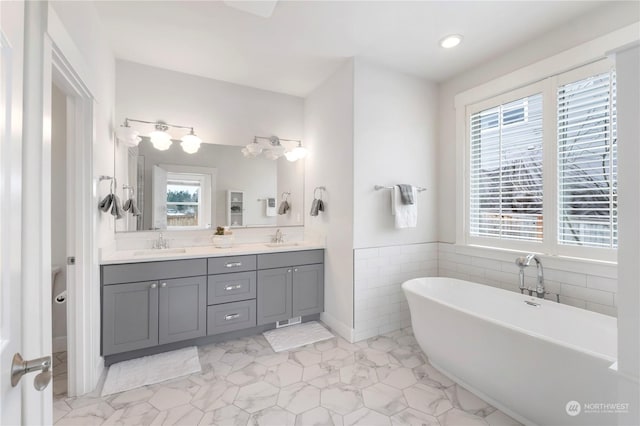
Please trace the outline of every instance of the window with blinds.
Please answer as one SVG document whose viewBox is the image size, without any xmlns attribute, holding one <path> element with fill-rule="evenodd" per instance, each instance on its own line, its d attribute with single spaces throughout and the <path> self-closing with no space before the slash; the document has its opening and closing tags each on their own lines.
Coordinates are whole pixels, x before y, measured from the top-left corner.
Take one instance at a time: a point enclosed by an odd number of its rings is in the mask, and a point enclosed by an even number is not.
<svg viewBox="0 0 640 426">
<path fill-rule="evenodd" d="M 470 164 L 469 235 L 476 237 L 485 237 L 509 240 L 540 241 L 543 239 L 543 205 L 542 201 L 543 179 L 542 173 L 543 163 L 542 94 L 536 94 L 474 113 L 470 117 Z"/>
<path fill-rule="evenodd" d="M 611 248 L 617 248 L 617 166 L 616 105 L 615 72 L 612 71 L 560 86 L 557 90 L 558 168 L 558 244 Z"/>
</svg>

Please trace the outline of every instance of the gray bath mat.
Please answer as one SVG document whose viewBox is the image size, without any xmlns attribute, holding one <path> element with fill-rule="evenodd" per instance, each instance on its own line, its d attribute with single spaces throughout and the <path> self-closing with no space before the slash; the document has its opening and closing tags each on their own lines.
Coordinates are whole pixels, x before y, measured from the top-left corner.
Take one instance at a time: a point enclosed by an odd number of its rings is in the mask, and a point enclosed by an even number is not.
<svg viewBox="0 0 640 426">
<path fill-rule="evenodd" d="M 264 332 L 263 334 L 272 347 L 275 352 L 280 352 L 303 346 L 309 344 L 333 338 L 333 334 L 316 321 L 313 321 L 305 323 Z"/>
<path fill-rule="evenodd" d="M 101 395 L 104 396 L 125 391 L 195 373 L 200 372 L 201 368 L 197 348 L 195 346 L 122 362 L 110 365 Z"/>
</svg>

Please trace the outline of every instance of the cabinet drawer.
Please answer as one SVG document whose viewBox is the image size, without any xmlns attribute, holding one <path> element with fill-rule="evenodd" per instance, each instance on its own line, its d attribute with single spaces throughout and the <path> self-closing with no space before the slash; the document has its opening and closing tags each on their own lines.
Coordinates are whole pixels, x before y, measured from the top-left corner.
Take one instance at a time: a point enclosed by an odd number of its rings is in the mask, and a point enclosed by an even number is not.
<svg viewBox="0 0 640 426">
<path fill-rule="evenodd" d="M 263 254 L 258 255 L 258 269 L 266 269 L 286 267 L 294 265 L 319 264 L 324 262 L 324 250 L 320 249 L 321 250 L 310 250 Z"/>
<path fill-rule="evenodd" d="M 237 330 L 254 327 L 256 326 L 256 300 L 250 300 L 209 306 L 207 310 L 207 335 L 212 335 Z"/>
<path fill-rule="evenodd" d="M 208 274 L 216 274 L 238 272 L 256 270 L 256 255 L 247 255 L 245 256 L 233 256 L 214 258 L 208 258 Z"/>
<path fill-rule="evenodd" d="M 256 271 L 244 272 L 226 274 L 212 275 L 208 277 L 208 284 L 207 295 L 208 305 L 232 302 L 251 299 L 255 299 L 256 295 Z"/>
<path fill-rule="evenodd" d="M 102 266 L 102 279 L 103 285 L 144 281 L 167 279 L 198 276 L 206 275 L 207 266 L 206 259 L 190 259 L 186 260 L 151 262 L 136 263 L 130 264 L 108 265 Z"/>
</svg>

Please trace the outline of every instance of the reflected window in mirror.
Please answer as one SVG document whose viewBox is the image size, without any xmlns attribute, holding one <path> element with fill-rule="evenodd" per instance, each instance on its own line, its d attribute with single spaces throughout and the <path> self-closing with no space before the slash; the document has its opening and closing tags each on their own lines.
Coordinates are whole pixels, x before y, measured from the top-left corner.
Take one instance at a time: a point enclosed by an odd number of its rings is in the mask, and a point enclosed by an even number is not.
<svg viewBox="0 0 640 426">
<path fill-rule="evenodd" d="M 158 164 L 153 167 L 153 202 L 152 215 L 153 229 L 181 230 L 210 229 L 213 222 L 212 213 L 214 209 L 212 202 L 215 185 L 216 169 L 189 166 Z"/>
<path fill-rule="evenodd" d="M 167 178 L 166 208 L 167 216 L 167 229 L 187 229 L 208 228 L 212 227 L 210 223 L 205 223 L 207 215 L 202 211 L 207 208 L 203 205 L 201 194 L 210 190 L 208 186 L 204 175 L 192 175 L 172 173 L 168 173 Z"/>
</svg>

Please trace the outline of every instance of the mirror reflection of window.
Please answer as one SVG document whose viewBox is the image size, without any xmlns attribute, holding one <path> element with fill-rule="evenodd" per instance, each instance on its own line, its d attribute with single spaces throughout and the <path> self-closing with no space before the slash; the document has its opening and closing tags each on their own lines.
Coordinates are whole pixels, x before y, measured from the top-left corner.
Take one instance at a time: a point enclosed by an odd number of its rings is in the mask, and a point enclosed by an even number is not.
<svg viewBox="0 0 640 426">
<path fill-rule="evenodd" d="M 212 227 L 213 195 L 215 184 L 215 169 L 208 169 L 200 167 L 194 167 L 162 164 L 153 167 L 153 217 L 154 229 L 182 230 L 207 229 Z"/>
<path fill-rule="evenodd" d="M 169 173 L 167 181 L 167 195 L 166 199 L 167 209 L 167 229 L 183 229 L 187 227 L 196 228 L 200 228 L 204 227 L 202 215 L 198 215 L 202 208 L 202 197 L 200 197 L 204 183 L 204 175 L 195 179 L 184 175 Z"/>
</svg>

